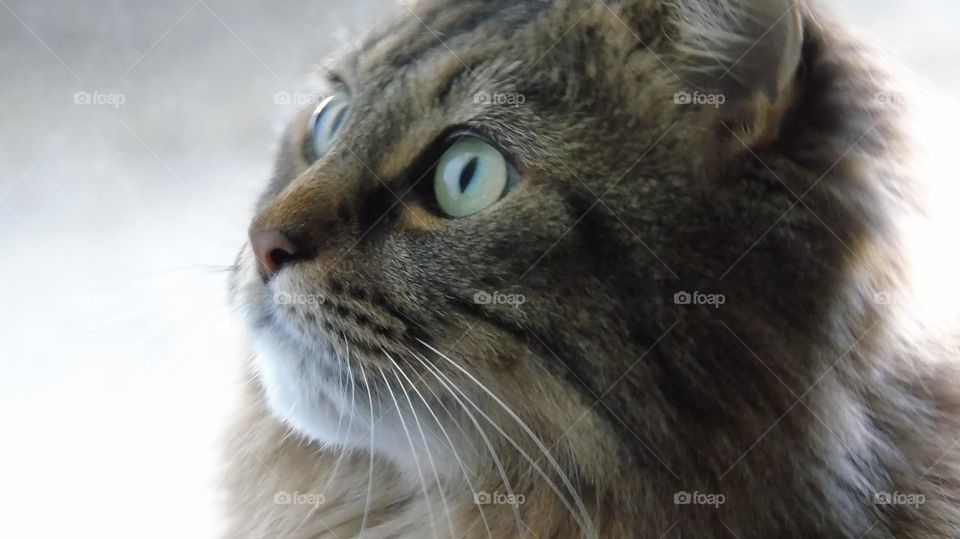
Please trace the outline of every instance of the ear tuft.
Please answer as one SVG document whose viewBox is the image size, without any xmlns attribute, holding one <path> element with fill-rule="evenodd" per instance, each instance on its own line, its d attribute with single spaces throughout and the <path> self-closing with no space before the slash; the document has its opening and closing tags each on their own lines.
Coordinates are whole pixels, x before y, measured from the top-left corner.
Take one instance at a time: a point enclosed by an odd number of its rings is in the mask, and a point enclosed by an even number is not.
<svg viewBox="0 0 960 539">
<path fill-rule="evenodd" d="M 671 0 L 673 25 L 676 37 L 675 53 L 679 59 L 685 84 L 694 85 L 688 91 L 721 96 L 720 121 L 735 126 L 752 144 L 775 134 L 779 127 L 778 123 L 793 96 L 793 83 L 800 64 L 803 44 L 802 16 L 796 0 Z"/>
</svg>

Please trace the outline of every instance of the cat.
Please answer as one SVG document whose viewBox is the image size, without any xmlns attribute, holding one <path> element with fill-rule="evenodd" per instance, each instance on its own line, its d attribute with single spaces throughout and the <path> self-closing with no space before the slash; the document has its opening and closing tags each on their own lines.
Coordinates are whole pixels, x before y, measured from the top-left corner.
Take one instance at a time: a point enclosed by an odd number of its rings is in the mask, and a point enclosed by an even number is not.
<svg viewBox="0 0 960 539">
<path fill-rule="evenodd" d="M 960 537 L 960 377 L 955 327 L 949 318 L 932 319 L 914 304 L 900 220 L 922 214 L 922 181 L 908 166 L 913 152 L 895 77 L 826 9 L 807 0 L 425 0 L 399 5 L 366 36 L 324 63 L 323 101 L 299 113 L 284 133 L 273 179 L 261 198 L 230 283 L 231 297 L 250 328 L 249 380 L 226 444 L 224 481 L 229 537 L 338 538 L 550 537 L 655 538 L 676 537 L 922 539 Z"/>
</svg>

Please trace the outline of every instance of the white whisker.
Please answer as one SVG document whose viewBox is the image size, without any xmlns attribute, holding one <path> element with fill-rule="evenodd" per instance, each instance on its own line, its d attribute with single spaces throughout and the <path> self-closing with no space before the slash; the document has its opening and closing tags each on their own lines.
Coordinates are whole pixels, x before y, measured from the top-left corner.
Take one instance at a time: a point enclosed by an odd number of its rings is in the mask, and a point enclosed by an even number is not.
<svg viewBox="0 0 960 539">
<path fill-rule="evenodd" d="M 369 461 L 369 472 L 368 487 L 362 520 L 358 539 L 362 539 L 367 526 L 373 483 L 374 444 L 375 425 L 371 391 L 368 379 L 366 376 L 362 361 L 358 361 L 358 365 L 361 371 L 362 378 L 368 397 L 370 413 L 370 438 Z"/>
<path fill-rule="evenodd" d="M 338 351 L 336 351 L 337 357 L 337 388 L 341 390 L 342 382 L 342 376 L 343 366 L 342 359 Z M 292 535 L 303 526 L 303 525 L 317 510 L 320 506 L 316 505 L 310 509 L 310 510 L 290 533 Z M 340 461 L 344 457 L 345 451 L 342 449 L 340 455 L 338 455 L 336 464 L 324 490 L 324 494 L 328 490 Z M 342 407 L 340 411 L 335 439 L 339 437 L 342 421 L 344 414 Z M 281 439 L 281 443 L 294 433 L 293 429 L 289 429 L 291 430 Z M 346 399 L 346 387 L 342 387 L 342 396 Z M 297 401 L 294 404 L 295 407 Z"/>
<path fill-rule="evenodd" d="M 385 374 L 381 368 L 377 367 L 381 375 L 393 402 L 403 430 L 408 440 L 414 462 L 421 484 L 428 513 L 429 514 L 431 533 L 435 539 L 437 539 L 436 525 L 435 518 L 426 483 L 413 441 L 408 429 L 398 402 L 394 393 Z"/>
<path fill-rule="evenodd" d="M 441 497 L 441 501 L 444 508 L 449 529 L 452 537 L 456 536 L 447 499 L 431 450 L 421 423 L 416 412 L 411 398 L 409 392 L 405 391 L 401 378 L 397 372 L 393 372 L 396 378 L 401 392 L 405 397 L 409 405 L 426 451 L 428 460 L 431 466 L 436 484 Z M 400 366 L 385 349 L 380 349 L 397 370 L 400 370 Z"/>
<path fill-rule="evenodd" d="M 473 497 L 474 502 L 474 506 L 478 508 L 481 520 L 488 534 L 488 537 L 493 537 L 487 521 L 481 504 L 476 503 L 478 495 L 469 476 L 469 473 L 463 461 L 458 452 L 454 443 L 441 422 L 426 399 L 413 382 L 404 372 L 397 363 L 398 370 L 408 382 L 413 390 L 424 404 L 430 414 L 438 426 L 448 443 L 451 451 L 457 461 Z M 414 369 L 413 371 L 424 384 L 425 380 Z M 456 423 L 448 409 L 447 411 L 452 420 Z M 441 400 L 440 404 L 446 409 Z M 433 397 L 437 398 L 435 392 Z M 428 387 L 429 391 L 433 390 Z"/>
<path fill-rule="evenodd" d="M 350 362 L 349 344 L 348 344 L 344 363 L 346 367 L 351 386 L 350 405 L 350 409 L 346 433 L 343 443 L 339 449 L 340 453 L 338 455 L 327 482 L 324 488 L 324 492 L 328 491 L 332 484 L 338 470 L 343 461 L 346 457 L 347 451 L 347 445 L 350 440 L 355 410 L 356 377 Z M 338 358 L 340 357 L 338 352 Z"/>
<path fill-rule="evenodd" d="M 508 495 L 515 500 L 515 495 L 501 460 L 498 456 L 495 449 L 481 426 L 472 413 L 442 377 L 442 373 L 438 374 L 438 370 L 416 354 L 413 355 L 425 368 L 429 372 L 443 385 L 468 416 L 480 435 L 493 459 Z M 519 538 L 525 536 L 525 527 L 516 504 L 511 504 L 515 519 Z"/>
<path fill-rule="evenodd" d="M 596 533 L 592 521 L 580 496 L 559 464 L 545 445 L 527 424 L 498 396 L 490 390 L 472 374 L 441 352 L 418 338 L 418 341 L 445 360 L 471 380 L 501 407 L 523 430 L 532 440 L 554 468 L 568 490 L 581 515 L 581 518 L 574 517 L 582 527 L 585 534 L 589 537 L 595 537 Z M 570 506 L 566 496 L 562 495 L 547 475 L 540 471 L 541 475 L 557 494 L 561 501 L 573 515 L 575 511 Z M 509 437 L 506 438 L 534 465 L 534 461 Z M 478 412 L 485 417 L 487 416 L 477 407 Z M 506 436 L 498 426 L 494 425 L 500 432 Z"/>
</svg>

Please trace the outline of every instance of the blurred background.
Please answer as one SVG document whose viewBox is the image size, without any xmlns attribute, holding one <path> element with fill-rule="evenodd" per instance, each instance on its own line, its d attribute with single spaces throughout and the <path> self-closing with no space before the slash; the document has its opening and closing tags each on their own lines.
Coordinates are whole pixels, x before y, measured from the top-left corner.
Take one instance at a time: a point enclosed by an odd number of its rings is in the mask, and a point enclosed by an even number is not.
<svg viewBox="0 0 960 539">
<path fill-rule="evenodd" d="M 213 485 L 217 438 L 227 415 L 241 347 L 237 327 L 225 303 L 225 271 L 243 241 L 253 202 L 269 176 L 279 127 L 307 98 L 308 71 L 324 54 L 368 29 L 383 13 L 388 1 L 198 0 L 0 0 L 0 256 L 0 275 L 0 537 L 210 538 L 220 530 Z M 858 27 L 884 45 L 893 61 L 915 73 L 919 82 L 951 109 L 960 95 L 960 4 L 954 0 L 833 0 L 839 10 Z M 945 124 L 941 133 L 951 141 L 956 128 Z"/>
</svg>

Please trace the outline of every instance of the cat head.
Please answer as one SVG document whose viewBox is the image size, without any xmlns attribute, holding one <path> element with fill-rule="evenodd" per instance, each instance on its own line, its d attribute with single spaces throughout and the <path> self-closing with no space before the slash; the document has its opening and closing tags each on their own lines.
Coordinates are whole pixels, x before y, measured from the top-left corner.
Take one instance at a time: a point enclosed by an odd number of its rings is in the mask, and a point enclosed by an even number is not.
<svg viewBox="0 0 960 539">
<path fill-rule="evenodd" d="M 774 378 L 797 365 L 763 367 L 731 331 L 751 327 L 750 346 L 762 355 L 764 340 L 788 325 L 807 336 L 815 334 L 850 255 L 836 238 L 856 244 L 866 218 L 852 216 L 869 205 L 868 194 L 832 208 L 827 231 L 802 210 L 790 215 L 797 197 L 842 158 L 844 132 L 805 117 L 828 105 L 805 96 L 801 65 L 805 51 L 802 7 L 788 0 L 456 1 L 401 4 L 356 45 L 333 56 L 324 65 L 323 103 L 303 110 L 285 132 L 274 176 L 257 209 L 235 278 L 235 298 L 251 322 L 257 372 L 272 410 L 298 433 L 322 444 L 375 450 L 403 464 L 424 444 L 440 461 L 455 448 L 461 458 L 488 465 L 494 452 L 514 463 L 505 473 L 527 466 L 519 451 L 538 457 L 546 475 L 575 475 L 588 484 L 614 484 L 624 471 L 649 463 L 657 475 L 687 459 L 710 461 L 693 450 L 698 437 L 733 437 L 761 404 L 789 398 Z M 788 348 L 804 340 L 778 337 L 769 341 Z M 812 189 L 811 205 L 836 195 Z"/>
</svg>

